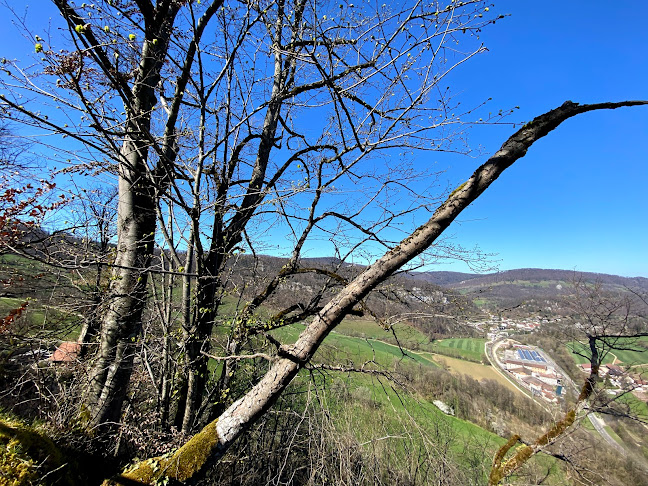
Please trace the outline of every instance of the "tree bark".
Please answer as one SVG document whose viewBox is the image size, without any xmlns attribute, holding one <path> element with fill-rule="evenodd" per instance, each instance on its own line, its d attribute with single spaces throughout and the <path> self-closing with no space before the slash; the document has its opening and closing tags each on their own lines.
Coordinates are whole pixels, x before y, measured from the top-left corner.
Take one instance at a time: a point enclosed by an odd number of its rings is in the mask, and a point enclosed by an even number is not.
<svg viewBox="0 0 648 486">
<path fill-rule="evenodd" d="M 278 358 L 263 378 L 247 393 L 235 402 L 219 417 L 177 451 L 145 484 L 152 484 L 162 476 L 176 477 L 174 471 L 183 471 L 183 476 L 176 478 L 191 484 L 199 484 L 202 476 L 214 463 L 220 459 L 234 441 L 271 407 L 298 372 L 311 358 L 326 337 L 354 306 L 379 284 L 408 262 L 429 248 L 458 215 L 484 192 L 504 171 L 525 154 L 532 144 L 549 133 L 566 120 L 579 114 L 596 110 L 648 104 L 648 101 L 631 101 L 582 105 L 568 101 L 561 106 L 536 118 L 512 135 L 488 161 L 478 168 L 468 180 L 457 188 L 435 212 L 430 220 L 417 229 L 399 245 L 389 251 L 339 292 L 314 318 L 293 345 L 280 347 Z M 149 466 L 143 461 L 127 474 L 113 480 L 113 484 L 123 484 L 136 477 L 141 481 L 140 473 Z M 198 461 L 195 453 L 197 446 L 202 451 Z"/>
<path fill-rule="evenodd" d="M 227 226 L 223 219 L 226 209 L 220 205 L 216 208 L 213 223 L 210 248 L 205 255 L 197 255 L 197 268 L 199 277 L 196 282 L 196 298 L 198 311 L 194 321 L 185 338 L 185 348 L 187 367 L 186 399 L 179 407 L 179 411 L 183 411 L 182 432 L 189 435 L 199 418 L 198 414 L 205 392 L 208 376 L 208 358 L 201 352 L 209 350 L 209 342 L 220 303 L 221 280 L 220 275 L 227 259 L 232 250 L 243 238 L 242 234 L 248 223 L 266 196 L 264 186 L 271 152 L 274 146 L 284 95 L 287 90 L 286 83 L 294 72 L 294 61 L 287 63 L 284 67 L 284 55 L 280 49 L 282 25 L 284 13 L 283 7 L 284 1 L 280 0 L 278 4 L 278 12 L 273 41 L 275 45 L 273 83 L 270 97 L 259 139 L 255 163 L 245 195 L 231 222 Z M 221 181 L 217 200 L 227 202 L 228 182 Z M 223 374 L 229 373 L 228 365 L 224 363 Z M 296 10 L 303 9 L 303 1 Z M 228 380 L 220 380 L 222 386 Z"/>
<path fill-rule="evenodd" d="M 172 28 L 179 6 L 173 3 L 163 7 L 165 11 L 156 11 L 146 18 L 145 38 L 136 77 L 125 107 L 128 115 L 125 131 L 126 135 L 121 149 L 119 168 L 118 238 L 117 252 L 109 295 L 109 306 L 102 322 L 101 341 L 98 356 L 91 370 L 88 389 L 84 404 L 90 427 L 118 422 L 132 371 L 136 342 L 141 326 L 141 318 L 146 298 L 146 288 L 156 229 L 156 183 L 151 178 L 147 165 L 150 141 L 151 112 L 156 103 L 155 88 L 160 81 L 160 73 L 165 60 Z M 72 25 L 77 24 L 80 20 L 64 0 L 56 0 L 57 6 Z"/>
<path fill-rule="evenodd" d="M 86 405 L 91 416 L 90 424 L 94 426 L 108 422 L 118 422 L 121 412 L 121 408 L 131 373 L 135 350 L 135 343 L 140 331 L 142 313 L 146 296 L 147 271 L 153 250 L 153 235 L 155 231 L 155 208 L 151 196 L 134 187 L 133 181 L 142 181 L 142 175 L 133 170 L 126 174 L 120 174 L 119 186 L 120 190 L 119 213 L 119 241 L 110 291 L 110 305 L 103 320 L 99 355 L 91 372 L 89 389 Z M 128 155 L 133 167 L 141 168 L 142 163 L 139 154 L 134 150 Z M 129 149 L 129 144 L 125 144 L 125 151 Z"/>
</svg>

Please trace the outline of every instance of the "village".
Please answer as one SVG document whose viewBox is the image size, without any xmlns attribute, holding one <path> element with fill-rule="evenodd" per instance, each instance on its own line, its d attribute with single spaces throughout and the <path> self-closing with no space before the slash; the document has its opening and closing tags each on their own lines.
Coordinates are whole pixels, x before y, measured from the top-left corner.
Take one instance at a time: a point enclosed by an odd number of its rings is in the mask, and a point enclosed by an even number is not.
<svg viewBox="0 0 648 486">
<path fill-rule="evenodd" d="M 489 319 L 471 323 L 472 327 L 486 334 L 488 339 L 492 344 L 492 356 L 496 364 L 514 381 L 533 395 L 551 403 L 557 403 L 565 394 L 565 388 L 571 381 L 561 369 L 539 348 L 522 344 L 508 337 L 515 334 L 536 332 L 542 325 L 561 321 L 561 316 L 551 319 L 538 317 L 519 320 L 492 315 Z M 612 395 L 629 392 L 644 401 L 648 400 L 648 381 L 638 373 L 634 372 L 615 359 L 614 363 L 600 365 L 599 376 L 607 382 L 607 392 Z M 585 376 L 591 373 L 591 363 L 578 365 Z"/>
<path fill-rule="evenodd" d="M 493 354 L 498 365 L 509 374 L 512 379 L 521 386 L 529 391 L 534 396 L 539 397 L 551 403 L 557 403 L 560 398 L 564 396 L 564 385 L 565 377 L 557 365 L 538 348 L 524 345 L 508 339 L 499 343 L 497 347 L 493 349 Z"/>
<path fill-rule="evenodd" d="M 631 391 L 635 396 L 643 401 L 648 401 L 648 380 L 640 374 L 632 371 L 632 369 L 628 369 L 618 364 L 604 364 L 599 367 L 598 375 L 610 384 L 606 388 L 609 395 L 617 395 Z M 591 374 L 591 363 L 578 365 L 585 375 Z"/>
</svg>

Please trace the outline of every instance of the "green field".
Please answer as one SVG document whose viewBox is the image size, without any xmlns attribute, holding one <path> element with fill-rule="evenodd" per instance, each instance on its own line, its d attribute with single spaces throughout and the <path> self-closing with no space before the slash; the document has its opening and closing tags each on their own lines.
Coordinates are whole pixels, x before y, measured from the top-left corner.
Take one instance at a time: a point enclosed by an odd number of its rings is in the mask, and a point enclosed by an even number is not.
<svg viewBox="0 0 648 486">
<path fill-rule="evenodd" d="M 412 470 L 420 466 L 418 461 L 435 462 L 445 459 L 462 464 L 473 481 L 478 484 L 485 483 L 492 456 L 505 440 L 469 422 L 443 414 L 436 406 L 423 400 L 417 399 L 402 390 L 398 390 L 386 380 L 381 382 L 369 377 L 355 374 L 349 375 L 338 374 L 330 376 L 333 382 L 328 395 L 335 395 L 329 402 L 331 415 L 335 417 L 338 431 L 352 436 L 369 452 L 373 452 L 394 471 Z M 445 450 L 438 449 L 440 444 L 444 444 Z"/>
<path fill-rule="evenodd" d="M 396 344 L 396 338 L 402 347 L 413 350 L 422 350 L 431 351 L 432 347 L 429 337 L 419 330 L 409 325 L 400 323 L 394 324 L 391 329 L 387 330 L 383 329 L 378 323 L 372 320 L 360 319 L 346 319 L 337 326 L 335 332 L 349 336 L 383 341 Z"/>
<path fill-rule="evenodd" d="M 626 366 L 632 366 L 644 364 L 648 364 L 648 337 L 643 337 L 636 340 L 621 340 L 617 343 L 619 347 L 624 346 L 630 346 L 636 350 L 613 350 L 607 353 L 603 360 L 602 364 L 610 364 L 614 363 Z M 575 353 L 577 351 L 589 356 L 589 350 L 584 344 L 577 342 L 572 342 L 566 345 L 577 364 L 584 364 L 589 362 L 589 360 Z"/>
<path fill-rule="evenodd" d="M 456 358 L 477 362 L 481 362 L 486 360 L 484 353 L 484 348 L 486 340 L 482 338 L 453 338 L 449 339 L 445 339 L 435 342 L 432 351 L 436 353 L 445 355 Z"/>
<path fill-rule="evenodd" d="M 15 309 L 19 308 L 26 300 L 29 304 L 20 317 L 10 324 L 10 332 L 14 335 L 19 335 L 30 336 L 38 333 L 40 337 L 64 340 L 73 340 L 77 338 L 80 332 L 79 317 L 52 307 L 45 306 L 35 299 L 23 299 L 3 297 L 0 300 L 0 318 L 7 316 Z"/>
<path fill-rule="evenodd" d="M 371 361 L 382 367 L 392 367 L 397 361 L 406 364 L 414 364 L 435 367 L 439 366 L 432 359 L 413 352 L 402 350 L 396 345 L 372 339 L 345 335 L 334 331 L 326 339 L 315 355 L 315 361 L 340 364 L 351 363 L 355 366 L 360 366 L 364 363 Z M 294 342 L 298 337 L 300 332 L 304 329 L 304 325 L 291 325 L 272 331 L 272 335 L 283 343 Z"/>
</svg>

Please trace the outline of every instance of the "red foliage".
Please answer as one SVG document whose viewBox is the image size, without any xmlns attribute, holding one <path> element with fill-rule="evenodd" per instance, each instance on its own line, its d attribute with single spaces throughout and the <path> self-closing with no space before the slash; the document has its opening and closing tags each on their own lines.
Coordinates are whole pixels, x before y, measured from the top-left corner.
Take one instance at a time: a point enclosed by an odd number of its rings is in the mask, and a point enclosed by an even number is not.
<svg viewBox="0 0 648 486">
<path fill-rule="evenodd" d="M 0 320 L 0 334 L 5 333 L 10 327 L 22 314 L 26 309 L 29 303 L 26 301 L 16 308 L 11 310 L 9 314 Z"/>
<path fill-rule="evenodd" d="M 21 236 L 26 230 L 39 227 L 47 212 L 55 209 L 67 202 L 67 198 L 61 194 L 56 202 L 44 203 L 44 196 L 55 188 L 55 184 L 47 181 L 41 180 L 41 187 L 35 188 L 30 184 L 17 188 L 9 187 L 0 193 L 0 248 L 13 245 L 19 241 Z M 0 183 L 0 187 L 8 185 Z"/>
</svg>

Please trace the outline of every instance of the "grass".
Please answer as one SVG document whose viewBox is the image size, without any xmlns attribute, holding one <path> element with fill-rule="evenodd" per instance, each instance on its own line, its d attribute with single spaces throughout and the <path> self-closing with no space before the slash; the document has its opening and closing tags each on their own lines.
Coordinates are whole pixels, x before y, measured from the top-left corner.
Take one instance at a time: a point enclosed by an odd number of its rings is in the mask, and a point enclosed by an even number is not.
<svg viewBox="0 0 648 486">
<path fill-rule="evenodd" d="M 349 336 L 384 341 L 396 344 L 395 334 L 401 346 L 408 349 L 417 350 L 426 350 L 431 351 L 432 347 L 429 337 L 419 330 L 412 326 L 400 323 L 394 324 L 390 330 L 385 330 L 373 320 L 359 319 L 346 319 L 337 326 L 335 332 Z"/>
<path fill-rule="evenodd" d="M 440 442 L 448 446 L 447 454 L 465 466 L 469 464 L 478 484 L 485 483 L 493 455 L 506 440 L 468 421 L 443 414 L 438 408 L 427 401 L 396 388 L 394 384 L 384 378 L 353 373 L 329 372 L 326 376 L 328 393 L 337 398 L 329 403 L 330 413 L 334 417 L 340 432 L 353 434 L 357 441 L 367 448 L 384 439 L 389 443 L 390 459 L 385 459 L 394 462 L 392 467 L 400 471 L 410 466 L 411 453 L 437 447 Z M 375 332 L 367 321 L 359 326 L 357 321 L 346 325 L 356 330 L 363 329 L 369 330 L 364 338 L 342 334 L 337 330 L 327 337 L 315 356 L 313 362 L 339 363 L 357 366 L 370 360 L 387 369 L 397 362 L 405 365 L 427 367 L 439 365 L 434 361 L 442 360 L 449 364 L 452 371 L 465 373 L 477 379 L 493 379 L 519 392 L 510 382 L 496 372 L 492 367 L 443 356 L 436 356 L 429 352 L 410 352 L 404 355 L 398 347 L 372 338 L 379 335 L 380 328 Z M 465 353 L 477 353 L 475 349 L 483 345 L 484 339 L 452 339 L 445 342 Z M 283 342 L 294 342 L 305 326 L 293 325 L 272 331 L 273 336 Z M 536 456 L 530 461 L 548 470 L 556 461 L 545 456 Z M 563 484 L 563 475 L 555 466 L 547 484 Z M 349 332 L 349 327 L 342 327 L 342 331 Z M 305 372 L 301 372 L 301 379 L 305 379 Z"/>
<path fill-rule="evenodd" d="M 605 431 L 619 444 L 623 446 L 627 445 L 624 442 L 611 427 L 606 425 L 607 426 L 604 426 Z"/>
<path fill-rule="evenodd" d="M 79 318 L 75 315 L 55 308 L 42 305 L 37 299 L 28 299 L 29 304 L 23 313 L 11 326 L 12 334 L 16 334 L 33 335 L 38 332 L 41 336 L 45 330 L 52 339 L 69 340 L 75 340 L 78 336 L 80 331 Z M 0 316 L 7 316 L 13 310 L 21 306 L 27 299 L 2 297 L 0 300 Z"/>
<path fill-rule="evenodd" d="M 482 362 L 486 360 L 484 353 L 484 348 L 486 340 L 482 338 L 453 338 L 449 339 L 445 339 L 435 342 L 432 351 L 436 353 L 445 355 L 456 358 L 477 362 Z"/>
<path fill-rule="evenodd" d="M 413 352 L 403 352 L 398 346 L 373 339 L 350 336 L 334 332 L 327 337 L 315 356 L 315 361 L 324 361 L 328 363 L 353 363 L 353 366 L 360 366 L 364 363 L 374 361 L 377 365 L 387 368 L 392 367 L 395 362 L 401 362 L 433 367 L 437 366 L 432 359 Z M 291 325 L 272 331 L 272 335 L 283 343 L 294 342 L 298 337 L 300 332 L 304 329 L 304 325 Z"/>
<path fill-rule="evenodd" d="M 613 350 L 604 357 L 602 364 L 612 364 L 617 357 L 616 363 L 626 366 L 631 366 L 644 364 L 648 364 L 648 337 L 642 337 L 637 340 L 633 339 L 619 340 L 618 346 L 626 346 L 631 345 L 638 350 L 634 351 L 630 350 Z M 574 352 L 581 352 L 582 354 L 589 355 L 589 349 L 582 343 L 575 341 L 567 344 L 568 349 L 572 354 L 574 361 L 578 364 L 584 364 L 590 361 Z"/>
<path fill-rule="evenodd" d="M 489 299 L 481 298 L 477 298 L 473 299 L 473 304 L 480 308 L 492 305 L 492 303 Z"/>
<path fill-rule="evenodd" d="M 630 410 L 632 415 L 637 417 L 643 421 L 648 421 L 648 404 L 635 396 L 631 393 L 626 393 L 621 396 L 617 398 L 618 401 L 628 406 Z"/>
</svg>

